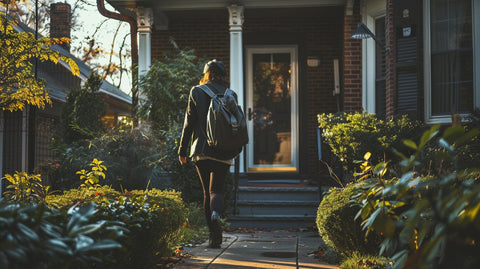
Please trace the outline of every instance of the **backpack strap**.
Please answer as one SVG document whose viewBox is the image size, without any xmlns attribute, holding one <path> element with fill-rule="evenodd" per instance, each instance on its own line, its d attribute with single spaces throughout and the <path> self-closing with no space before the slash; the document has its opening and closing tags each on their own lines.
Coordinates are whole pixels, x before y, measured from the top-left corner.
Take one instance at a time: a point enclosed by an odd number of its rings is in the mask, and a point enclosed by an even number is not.
<svg viewBox="0 0 480 269">
<path fill-rule="evenodd" d="M 213 99 L 214 98 L 217 96 L 207 85 L 203 84 L 198 86 L 209 96 Z"/>
</svg>

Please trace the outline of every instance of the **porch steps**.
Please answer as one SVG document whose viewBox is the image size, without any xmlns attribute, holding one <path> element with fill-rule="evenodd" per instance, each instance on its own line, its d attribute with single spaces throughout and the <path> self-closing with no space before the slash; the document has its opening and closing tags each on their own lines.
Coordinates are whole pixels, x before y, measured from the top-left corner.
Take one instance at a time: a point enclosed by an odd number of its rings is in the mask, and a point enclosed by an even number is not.
<svg viewBox="0 0 480 269">
<path fill-rule="evenodd" d="M 258 186 L 240 186 L 237 193 L 237 208 L 236 213 L 227 220 L 230 224 L 230 228 L 251 228 L 274 229 L 307 228 L 315 225 L 316 214 L 320 200 L 320 195 L 318 187 L 292 185 L 290 186 L 284 186 L 290 184 L 258 184 L 253 184 Z"/>
</svg>

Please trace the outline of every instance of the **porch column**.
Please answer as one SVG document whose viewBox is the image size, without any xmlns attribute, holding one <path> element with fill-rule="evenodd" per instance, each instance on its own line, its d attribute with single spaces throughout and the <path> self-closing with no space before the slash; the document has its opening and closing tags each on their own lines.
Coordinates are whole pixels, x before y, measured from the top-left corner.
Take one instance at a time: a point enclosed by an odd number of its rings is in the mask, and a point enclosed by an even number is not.
<svg viewBox="0 0 480 269">
<path fill-rule="evenodd" d="M 137 15 L 138 39 L 138 78 L 140 81 L 142 77 L 146 75 L 151 65 L 151 31 L 153 23 L 153 10 L 150 8 L 139 7 L 136 11 Z M 146 96 L 140 91 L 138 96 L 140 105 L 146 98 Z"/>
<path fill-rule="evenodd" d="M 229 16 L 230 45 L 230 86 L 237 94 L 240 105 L 245 109 L 244 89 L 243 80 L 243 50 L 242 31 L 242 27 L 244 20 L 244 7 L 233 4 L 233 5 L 228 6 Z M 241 173 L 245 172 L 244 153 L 242 152 L 240 159 L 240 171 Z"/>
</svg>

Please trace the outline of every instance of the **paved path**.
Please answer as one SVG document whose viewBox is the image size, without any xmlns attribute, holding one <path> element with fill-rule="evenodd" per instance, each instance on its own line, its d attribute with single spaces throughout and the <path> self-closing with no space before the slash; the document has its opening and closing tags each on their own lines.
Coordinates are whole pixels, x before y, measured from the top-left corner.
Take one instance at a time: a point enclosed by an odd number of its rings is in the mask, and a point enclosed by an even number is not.
<svg viewBox="0 0 480 269">
<path fill-rule="evenodd" d="M 322 262 L 312 256 L 318 248 L 320 239 L 317 232 L 299 232 L 277 231 L 266 232 L 262 231 L 247 233 L 224 233 L 224 241 L 221 249 L 213 249 L 207 248 L 207 243 L 183 251 L 192 255 L 192 257 L 183 259 L 182 262 L 177 264 L 174 268 L 186 268 L 225 269 L 270 268 L 285 268 L 338 269 L 339 267 Z"/>
</svg>

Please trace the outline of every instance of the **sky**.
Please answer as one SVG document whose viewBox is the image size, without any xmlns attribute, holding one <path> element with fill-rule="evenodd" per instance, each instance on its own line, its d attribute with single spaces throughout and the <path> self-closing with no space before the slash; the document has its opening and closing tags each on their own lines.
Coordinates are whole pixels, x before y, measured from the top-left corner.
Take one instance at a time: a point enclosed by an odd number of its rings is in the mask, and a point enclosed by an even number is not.
<svg viewBox="0 0 480 269">
<path fill-rule="evenodd" d="M 112 57 L 112 62 L 119 63 L 120 59 L 118 53 L 125 39 L 125 44 L 122 51 L 124 55 L 126 50 L 130 51 L 130 38 L 129 34 L 130 30 L 128 23 L 112 19 L 107 18 L 100 14 L 97 8 L 96 0 L 17 0 L 16 2 L 20 9 L 25 12 L 21 16 L 20 20 L 34 27 L 35 17 L 35 2 L 38 1 L 40 10 L 43 2 L 47 6 L 53 3 L 65 2 L 71 5 L 74 23 L 71 32 L 71 53 L 75 56 L 81 59 L 83 54 L 83 49 L 89 47 L 89 41 L 93 36 L 95 40 L 94 48 L 98 48 L 106 53 L 99 53 L 97 58 L 94 59 L 89 63 L 90 67 L 99 66 L 107 66 Z M 107 81 L 117 86 L 120 80 L 121 82 L 119 88 L 126 93 L 131 95 L 131 72 L 123 73 L 122 80 L 119 76 L 107 77 Z M 131 66 L 131 58 L 123 58 L 123 67 L 130 70 Z M 48 27 L 44 27 L 40 26 L 39 33 L 44 36 L 49 36 Z M 115 11 L 115 9 L 105 2 L 107 10 L 111 11 Z M 40 18 L 41 24 L 49 23 L 49 20 Z M 111 57 L 109 53 L 112 49 L 112 44 L 114 53 Z M 12 7 L 8 12 L 16 12 Z M 102 75 L 102 69 L 97 72 Z M 114 35 L 116 37 L 113 43 Z M 38 14 L 42 14 L 41 10 Z"/>
<path fill-rule="evenodd" d="M 95 35 L 95 41 L 101 50 L 110 51 L 115 33 L 120 23 L 121 25 L 116 40 L 113 44 L 115 51 L 118 51 L 125 35 L 129 34 L 129 25 L 126 23 L 111 19 L 103 23 L 107 18 L 101 15 L 98 10 L 96 4 L 96 0 L 88 0 L 88 4 L 82 4 L 80 8 L 77 10 L 76 27 L 72 29 L 71 36 L 72 34 L 71 47 L 74 48 L 84 47 L 88 46 L 86 38 Z M 130 95 L 131 87 L 131 72 L 124 74 L 121 82 L 120 89 Z M 101 63 L 103 65 L 107 65 L 109 61 L 109 55 L 101 57 L 97 62 Z M 64 0 L 73 7 L 76 1 L 77 0 Z M 128 35 L 125 41 L 130 50 L 130 38 Z M 129 67 L 131 66 L 131 60 L 129 59 L 123 62 Z M 106 5 L 107 10 L 114 11 L 114 10 L 107 2 Z M 79 52 L 72 50 L 72 52 L 76 57 L 80 56 Z M 95 34 L 95 30 L 102 23 L 100 30 Z M 118 57 L 114 57 L 113 61 L 119 61 Z M 114 83 L 118 85 L 118 77 Z M 62 2 L 60 1 L 51 1 L 54 2 Z"/>
</svg>

